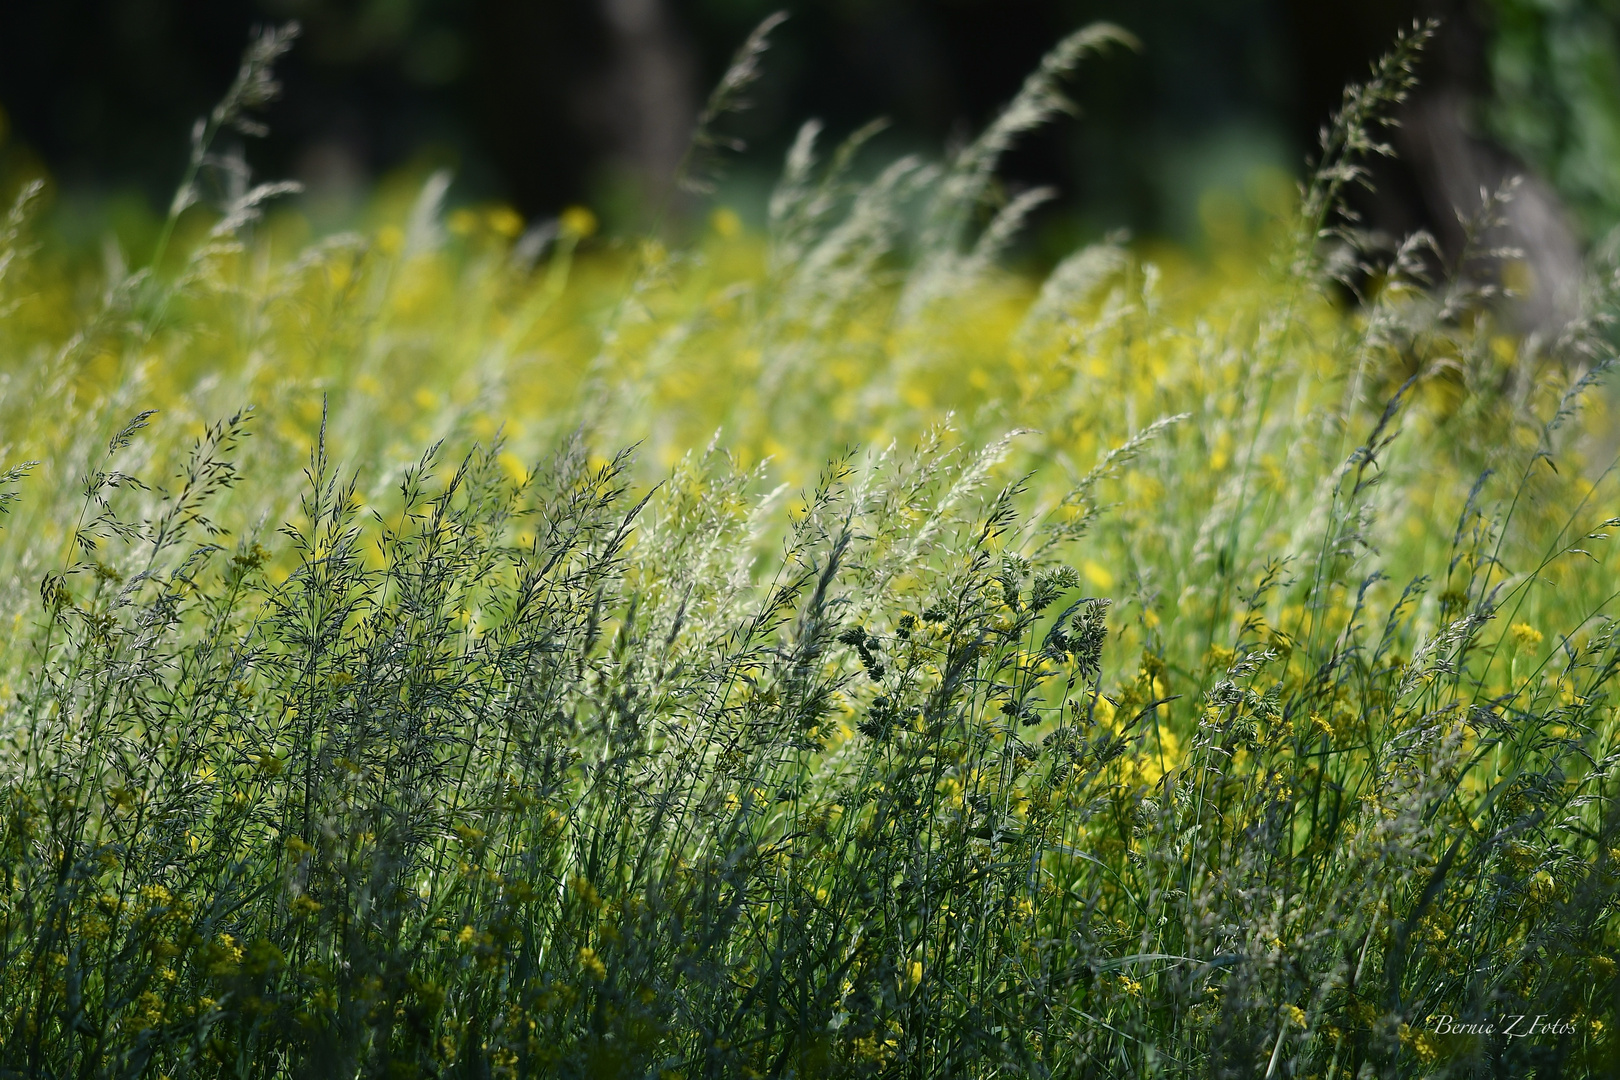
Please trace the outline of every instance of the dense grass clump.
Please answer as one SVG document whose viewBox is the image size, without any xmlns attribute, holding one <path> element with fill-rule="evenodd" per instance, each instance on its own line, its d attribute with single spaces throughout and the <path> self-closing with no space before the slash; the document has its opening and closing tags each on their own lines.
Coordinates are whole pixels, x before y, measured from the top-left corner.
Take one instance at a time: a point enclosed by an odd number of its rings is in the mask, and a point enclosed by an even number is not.
<svg viewBox="0 0 1620 1080">
<path fill-rule="evenodd" d="M 760 236 L 724 212 L 689 249 L 591 247 L 583 211 L 522 237 L 509 211 L 441 213 L 442 180 L 369 234 L 295 243 L 296 221 L 258 221 L 259 188 L 208 224 L 178 199 L 167 260 L 132 275 L 114 252 L 95 274 L 30 235 L 25 191 L 0 250 L 1 415 L 9 459 L 0 552 L 0 599 L 12 616 L 0 668 L 0 1076 L 1588 1076 L 1615 1068 L 1620 836 L 1613 443 L 1603 409 L 1611 283 L 1596 272 L 1585 316 L 1551 340 L 1506 335 L 1472 258 L 1442 277 L 1422 236 L 1381 254 L 1335 211 L 1385 108 L 1409 85 L 1414 37 L 1349 95 L 1300 200 L 1202 266 L 1104 244 L 1075 253 L 1036 290 L 996 266 L 1032 196 L 995 206 L 994 161 L 1019 132 L 1061 106 L 1056 79 L 1114 32 L 1088 30 L 1064 43 L 988 133 L 944 165 L 902 159 L 863 183 L 848 174 L 860 135 L 821 166 L 806 127 Z M 199 140 L 263 97 L 279 38 L 250 55 L 238 93 Z M 215 160 L 203 144 L 187 190 Z"/>
</svg>

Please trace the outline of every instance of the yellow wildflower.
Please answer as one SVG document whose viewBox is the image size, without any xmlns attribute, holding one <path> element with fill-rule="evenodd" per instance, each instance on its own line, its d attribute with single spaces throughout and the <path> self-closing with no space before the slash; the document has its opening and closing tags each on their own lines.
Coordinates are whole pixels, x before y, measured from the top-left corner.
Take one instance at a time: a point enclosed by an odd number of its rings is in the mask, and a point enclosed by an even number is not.
<svg viewBox="0 0 1620 1080">
<path fill-rule="evenodd" d="M 520 234 L 523 230 L 524 224 L 522 217 L 509 206 L 499 206 L 490 210 L 486 219 L 489 226 L 492 231 L 504 237 L 513 238 Z"/>
<path fill-rule="evenodd" d="M 558 220 L 559 229 L 564 236 L 580 239 L 591 236 L 597 229 L 597 219 L 595 214 L 586 207 L 575 205 L 563 210 Z"/>
</svg>

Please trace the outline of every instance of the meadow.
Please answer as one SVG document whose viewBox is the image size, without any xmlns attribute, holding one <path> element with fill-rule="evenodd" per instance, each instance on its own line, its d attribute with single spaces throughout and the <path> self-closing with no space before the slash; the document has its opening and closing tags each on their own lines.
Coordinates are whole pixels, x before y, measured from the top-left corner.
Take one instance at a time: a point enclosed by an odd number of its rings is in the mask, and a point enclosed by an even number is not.
<svg viewBox="0 0 1620 1080">
<path fill-rule="evenodd" d="M 832 149 L 806 125 L 759 228 L 720 207 L 688 242 L 602 238 L 583 208 L 533 230 L 504 207 L 445 208 L 446 176 L 382 194 L 364 231 L 312 239 L 214 140 L 269 99 L 283 37 L 256 41 L 230 94 L 197 132 L 192 163 L 154 256 L 135 271 L 114 244 L 97 264 L 52 243 L 26 186 L 0 233 L 0 608 L 0 1077 L 1339 1077 L 1608 1075 L 1616 1069 L 1620 869 L 1615 431 L 1608 378 L 1615 269 L 1595 263 L 1579 317 L 1556 335 L 1516 335 L 1484 267 L 1500 192 L 1480 204 L 1473 250 L 1447 261 L 1421 235 L 1383 248 L 1342 210 L 1425 37 L 1412 33 L 1346 98 L 1302 184 L 1257 189 L 1255 206 L 1211 215 L 1208 257 L 1106 242 L 1077 250 L 1041 281 L 1007 270 L 1003 254 L 1044 192 L 1005 197 L 995 163 L 1020 134 L 1064 108 L 1061 76 L 1121 33 L 1099 26 L 1062 41 L 998 121 L 948 160 L 862 164 L 863 131 Z M 755 41 L 713 102 L 717 118 L 759 60 Z"/>
</svg>

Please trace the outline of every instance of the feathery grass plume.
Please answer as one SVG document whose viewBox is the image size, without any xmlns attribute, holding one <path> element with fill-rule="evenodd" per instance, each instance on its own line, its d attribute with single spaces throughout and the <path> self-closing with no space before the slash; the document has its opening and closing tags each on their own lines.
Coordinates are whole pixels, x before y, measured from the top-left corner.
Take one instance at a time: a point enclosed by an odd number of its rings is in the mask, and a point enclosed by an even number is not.
<svg viewBox="0 0 1620 1080">
<path fill-rule="evenodd" d="M 923 247 L 929 251 L 955 248 L 971 214 L 981 205 L 1000 159 L 1019 136 L 1044 124 L 1059 113 L 1078 113 L 1078 109 L 1061 91 L 1060 84 L 1086 56 L 1114 45 L 1140 50 L 1139 41 L 1122 28 L 1108 23 L 1095 23 L 1070 34 L 1044 57 L 1038 69 L 1027 78 L 1017 95 L 978 138 L 962 149 L 954 160 L 931 206 Z"/>
<path fill-rule="evenodd" d="M 799 130 L 786 158 L 782 177 L 773 191 L 769 203 L 773 264 L 778 274 L 794 267 L 807 251 L 816 229 L 858 188 L 847 180 L 848 171 L 860 149 L 889 125 L 886 120 L 879 119 L 867 123 L 847 137 L 838 147 L 819 181 L 812 185 L 816 141 L 823 130 L 820 121 L 807 121 Z"/>
<path fill-rule="evenodd" d="M 0 473 L 0 501 L 0 513 L 9 514 L 11 507 L 22 497 L 16 488 L 40 462 L 34 461 L 27 461 L 20 464 L 8 467 Z"/>
<path fill-rule="evenodd" d="M 1060 83 L 1087 56 L 1114 45 L 1140 50 L 1141 44 L 1123 28 L 1107 23 L 1095 23 L 1070 34 L 1046 55 L 1012 100 L 981 134 L 950 160 L 928 202 L 918 243 L 920 255 L 899 310 L 905 318 L 952 291 L 962 291 L 989 265 L 1034 208 L 1054 195 L 1046 188 L 1024 193 L 999 210 L 966 258 L 958 252 L 986 198 L 998 162 L 1019 136 L 1048 122 L 1059 113 L 1078 114 L 1078 108 L 1063 94 Z"/>
<path fill-rule="evenodd" d="M 289 50 L 301 30 L 296 20 L 280 25 L 260 28 L 244 52 L 239 69 L 230 87 L 206 118 L 199 118 L 192 128 L 187 165 L 155 245 L 150 265 L 156 269 L 161 263 L 180 215 L 203 197 L 198 185 L 204 169 L 211 167 L 223 173 L 231 199 L 225 219 L 246 221 L 258 204 L 275 195 L 301 190 L 290 181 L 246 190 L 247 171 L 239 155 L 222 157 L 212 152 L 213 143 L 222 130 L 231 129 L 245 136 L 262 137 L 269 130 L 250 114 L 277 99 L 281 89 L 274 77 L 274 63 Z"/>
<path fill-rule="evenodd" d="M 761 76 L 760 62 L 769 45 L 769 34 L 789 18 L 786 11 L 778 11 L 768 16 L 758 24 L 738 50 L 728 68 L 706 102 L 676 175 L 677 186 L 694 194 L 708 194 L 713 192 L 721 166 L 721 151 L 741 151 L 745 144 L 739 139 L 725 136 L 717 130 L 717 125 L 726 115 L 743 111 L 750 107 L 746 92 Z"/>
<path fill-rule="evenodd" d="M 1370 156 L 1394 157 L 1394 147 L 1378 138 L 1376 132 L 1397 122 L 1390 114 L 1393 107 L 1403 102 L 1418 79 L 1416 62 L 1439 28 L 1438 22 L 1430 18 L 1398 33 L 1394 47 L 1374 64 L 1368 81 L 1347 86 L 1340 107 L 1319 132 L 1319 150 L 1310 166 L 1309 178 L 1303 189 L 1299 230 L 1291 257 L 1290 274 L 1302 280 L 1308 277 L 1322 239 L 1336 236 L 1354 245 L 1354 235 L 1334 226 L 1335 215 L 1352 226 L 1356 218 L 1342 199 L 1347 187 L 1368 184 L 1368 171 L 1361 161 Z"/>
</svg>

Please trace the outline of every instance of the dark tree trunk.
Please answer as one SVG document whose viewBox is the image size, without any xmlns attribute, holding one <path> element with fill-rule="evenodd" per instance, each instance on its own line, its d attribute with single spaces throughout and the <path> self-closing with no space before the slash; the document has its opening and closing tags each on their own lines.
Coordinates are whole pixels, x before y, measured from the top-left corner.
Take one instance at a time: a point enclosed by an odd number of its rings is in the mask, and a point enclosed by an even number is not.
<svg viewBox="0 0 1620 1080">
<path fill-rule="evenodd" d="M 610 63 L 596 117 L 611 137 L 610 166 L 628 181 L 645 207 L 662 206 L 671 194 L 675 173 L 686 150 L 696 115 L 693 61 L 664 0 L 601 0 L 601 10 L 611 38 Z"/>
</svg>

